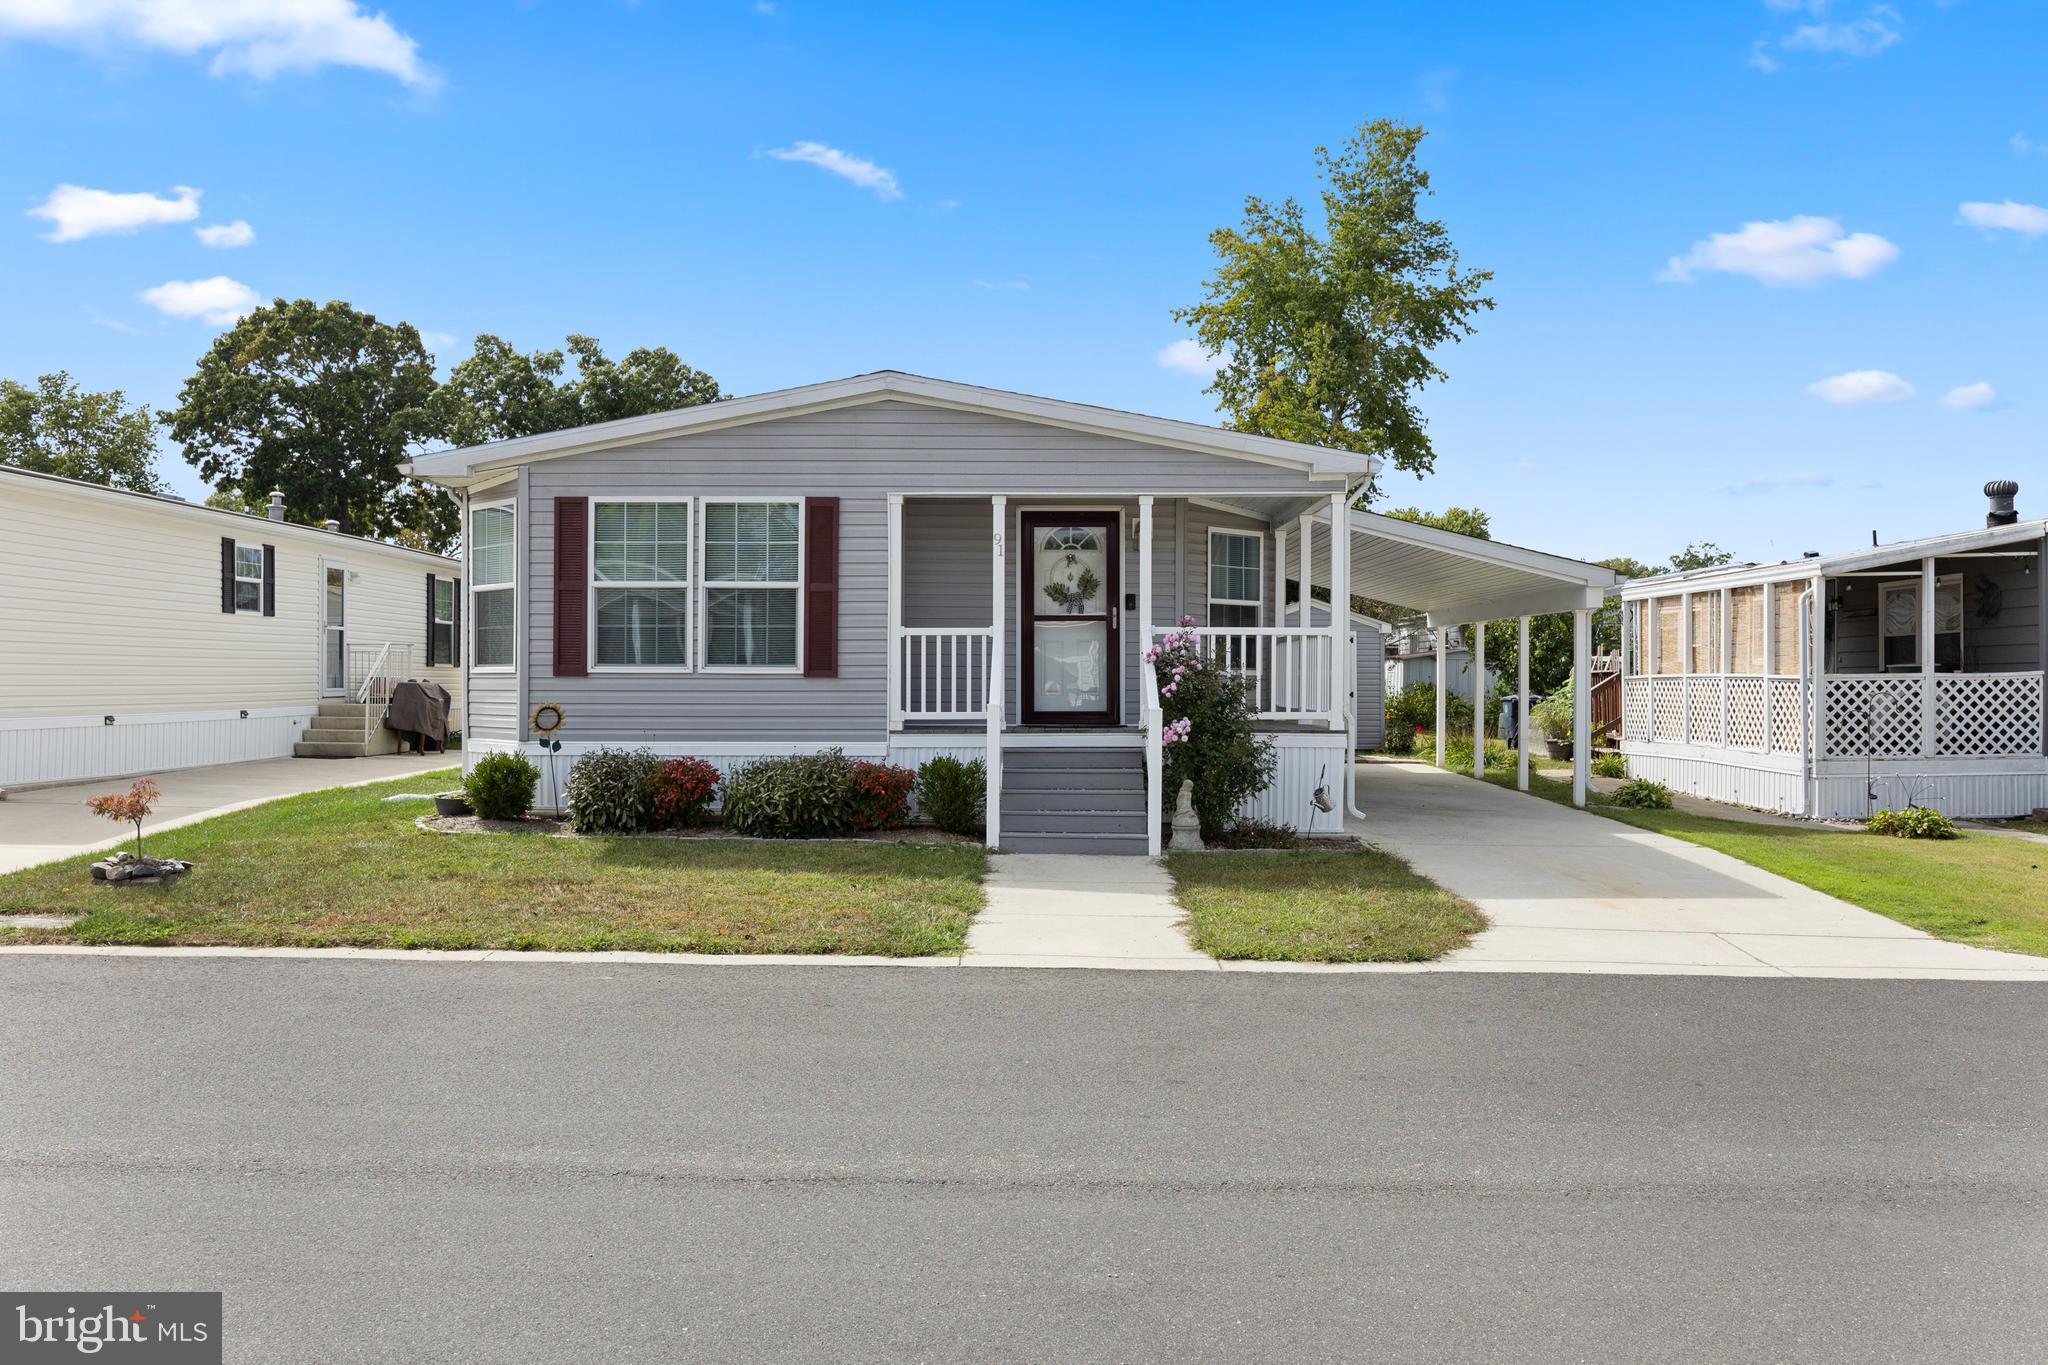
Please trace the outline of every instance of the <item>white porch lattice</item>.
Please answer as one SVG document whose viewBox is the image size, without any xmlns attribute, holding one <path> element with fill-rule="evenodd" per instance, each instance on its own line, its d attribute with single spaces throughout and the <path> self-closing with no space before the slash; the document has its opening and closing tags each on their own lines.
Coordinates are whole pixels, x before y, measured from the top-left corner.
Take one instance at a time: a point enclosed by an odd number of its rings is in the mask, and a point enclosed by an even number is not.
<svg viewBox="0 0 2048 1365">
<path fill-rule="evenodd" d="M 1903 757 L 1919 755 L 1922 747 L 1921 677 L 1914 675 L 1847 676 L 1837 675 L 1827 678 L 1823 704 L 1824 758 Z"/>
<path fill-rule="evenodd" d="M 1653 738 L 1660 742 L 1684 743 L 1686 735 L 1685 710 L 1685 679 L 1681 676 L 1659 676 L 1652 679 L 1652 716 Z"/>
<path fill-rule="evenodd" d="M 1695 675 L 1687 678 L 1687 743 L 1716 746 L 1723 744 L 1722 720 L 1723 678 L 1719 675 Z"/>
<path fill-rule="evenodd" d="M 1802 727 L 1801 711 L 1804 701 L 1800 680 L 1796 677 L 1773 677 L 1768 680 L 1771 700 L 1770 719 L 1770 749 L 1780 752 L 1799 752 Z"/>
<path fill-rule="evenodd" d="M 1765 707 L 1767 692 L 1767 679 L 1760 675 L 1733 675 L 1726 680 L 1727 698 L 1727 734 L 1724 740 L 1729 746 L 1754 750 L 1766 748 Z"/>
<path fill-rule="evenodd" d="M 2042 674 L 2036 673 L 1935 675 L 1934 679 L 1936 703 L 1936 753 L 1945 757 L 2001 757 L 2040 753 L 2042 732 Z"/>
</svg>

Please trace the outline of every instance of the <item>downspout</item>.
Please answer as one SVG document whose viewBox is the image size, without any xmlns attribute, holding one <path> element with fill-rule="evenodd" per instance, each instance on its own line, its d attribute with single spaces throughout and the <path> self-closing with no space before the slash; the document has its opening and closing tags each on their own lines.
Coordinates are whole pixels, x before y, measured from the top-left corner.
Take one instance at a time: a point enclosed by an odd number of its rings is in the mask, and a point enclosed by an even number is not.
<svg viewBox="0 0 2048 1365">
<path fill-rule="evenodd" d="M 1801 634 L 1801 647 L 1799 651 L 1799 678 L 1801 684 L 1799 694 L 1801 773 L 1802 779 L 1802 817 L 1811 818 L 1817 803 L 1814 791 L 1814 766 L 1813 757 L 1814 737 L 1812 733 L 1813 697 L 1809 695 L 1813 648 L 1810 636 L 1814 603 L 1814 589 L 1809 585 L 1797 599 Z"/>
</svg>

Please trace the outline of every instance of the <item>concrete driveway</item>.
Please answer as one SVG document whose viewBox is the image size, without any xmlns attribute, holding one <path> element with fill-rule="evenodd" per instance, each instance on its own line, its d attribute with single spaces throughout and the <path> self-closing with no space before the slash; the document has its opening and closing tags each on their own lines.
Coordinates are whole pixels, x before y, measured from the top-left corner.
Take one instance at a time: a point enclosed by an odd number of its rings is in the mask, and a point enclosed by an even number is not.
<svg viewBox="0 0 2048 1365">
<path fill-rule="evenodd" d="M 459 765 L 460 755 L 393 755 L 341 759 L 281 758 L 148 774 L 163 792 L 154 816 L 145 824 L 144 836 L 230 811 L 313 790 L 380 781 Z M 84 803 L 93 796 L 126 789 L 135 779 L 131 777 L 12 791 L 0 805 L 0 874 L 127 842 L 130 837 L 87 810 Z"/>
<path fill-rule="evenodd" d="M 1359 803 L 1369 818 L 1349 821 L 1350 831 L 1408 860 L 1418 871 L 1476 903 L 1494 926 L 1438 965 L 1464 970 L 1625 972 L 1771 976 L 2015 978 L 2048 981 L 2048 959 L 1952 944 L 1714 851 L 1422 764 L 1375 761 L 1359 764 Z"/>
</svg>

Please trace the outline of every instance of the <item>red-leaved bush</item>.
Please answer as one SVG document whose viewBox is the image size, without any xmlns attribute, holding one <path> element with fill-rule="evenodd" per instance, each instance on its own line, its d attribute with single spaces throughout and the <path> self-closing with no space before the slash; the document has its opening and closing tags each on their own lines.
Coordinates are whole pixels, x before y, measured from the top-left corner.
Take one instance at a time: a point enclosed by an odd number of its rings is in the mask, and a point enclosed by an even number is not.
<svg viewBox="0 0 2048 1365">
<path fill-rule="evenodd" d="M 134 783 L 128 792 L 109 794 L 89 799 L 86 803 L 91 812 L 113 821 L 131 823 L 135 826 L 138 858 L 142 856 L 142 822 L 151 812 L 160 794 L 159 788 L 152 780 L 144 779 Z"/>
<path fill-rule="evenodd" d="M 648 807 L 653 829 L 700 826 L 720 782 L 719 770 L 708 761 L 693 757 L 663 760 L 654 766 L 647 780 Z"/>
<path fill-rule="evenodd" d="M 859 762 L 852 767 L 849 798 L 854 828 L 861 831 L 898 828 L 907 825 L 911 792 L 917 774 L 911 769 L 881 763 Z"/>
</svg>

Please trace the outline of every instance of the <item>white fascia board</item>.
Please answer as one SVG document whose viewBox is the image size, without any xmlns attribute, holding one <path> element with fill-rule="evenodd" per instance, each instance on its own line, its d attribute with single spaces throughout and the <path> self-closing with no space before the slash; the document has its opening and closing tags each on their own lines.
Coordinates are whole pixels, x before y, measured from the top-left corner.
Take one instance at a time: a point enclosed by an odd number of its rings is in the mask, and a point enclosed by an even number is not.
<svg viewBox="0 0 2048 1365">
<path fill-rule="evenodd" d="M 1768 564 L 1748 564 L 1672 573 L 1629 580 L 1622 587 L 1622 597 L 1632 600 L 1706 588 L 1740 587 L 1771 582 L 1800 581 L 1819 575 L 1855 572 L 1933 557 L 1968 553 L 2011 545 L 2025 546 L 2048 538 L 2048 520 L 2035 520 L 1876 547 L 1842 554 Z"/>
<path fill-rule="evenodd" d="M 1347 486 L 1370 479 L 1378 465 L 1372 457 L 1183 422 L 892 372 L 882 372 L 582 427 L 419 456 L 402 467 L 411 476 L 459 487 L 484 471 L 678 435 L 709 432 L 775 417 L 785 417 L 892 399 L 1023 420 L 1169 447 L 1297 468 Z"/>
<path fill-rule="evenodd" d="M 1602 589 L 1595 587 L 1574 588 L 1560 587 L 1555 589 L 1494 599 L 1464 607 L 1448 608 L 1426 612 L 1426 620 L 1431 627 L 1462 626 L 1481 621 L 1497 621 L 1583 609 L 1596 610 L 1603 606 L 1606 594 Z"/>
<path fill-rule="evenodd" d="M 1592 588 L 1609 589 L 1619 578 L 1613 569 L 1498 541 L 1482 540 L 1423 524 L 1361 510 L 1352 511 L 1353 553 L 1357 553 L 1357 539 L 1362 536 L 1396 540 L 1482 562 Z"/>
</svg>

